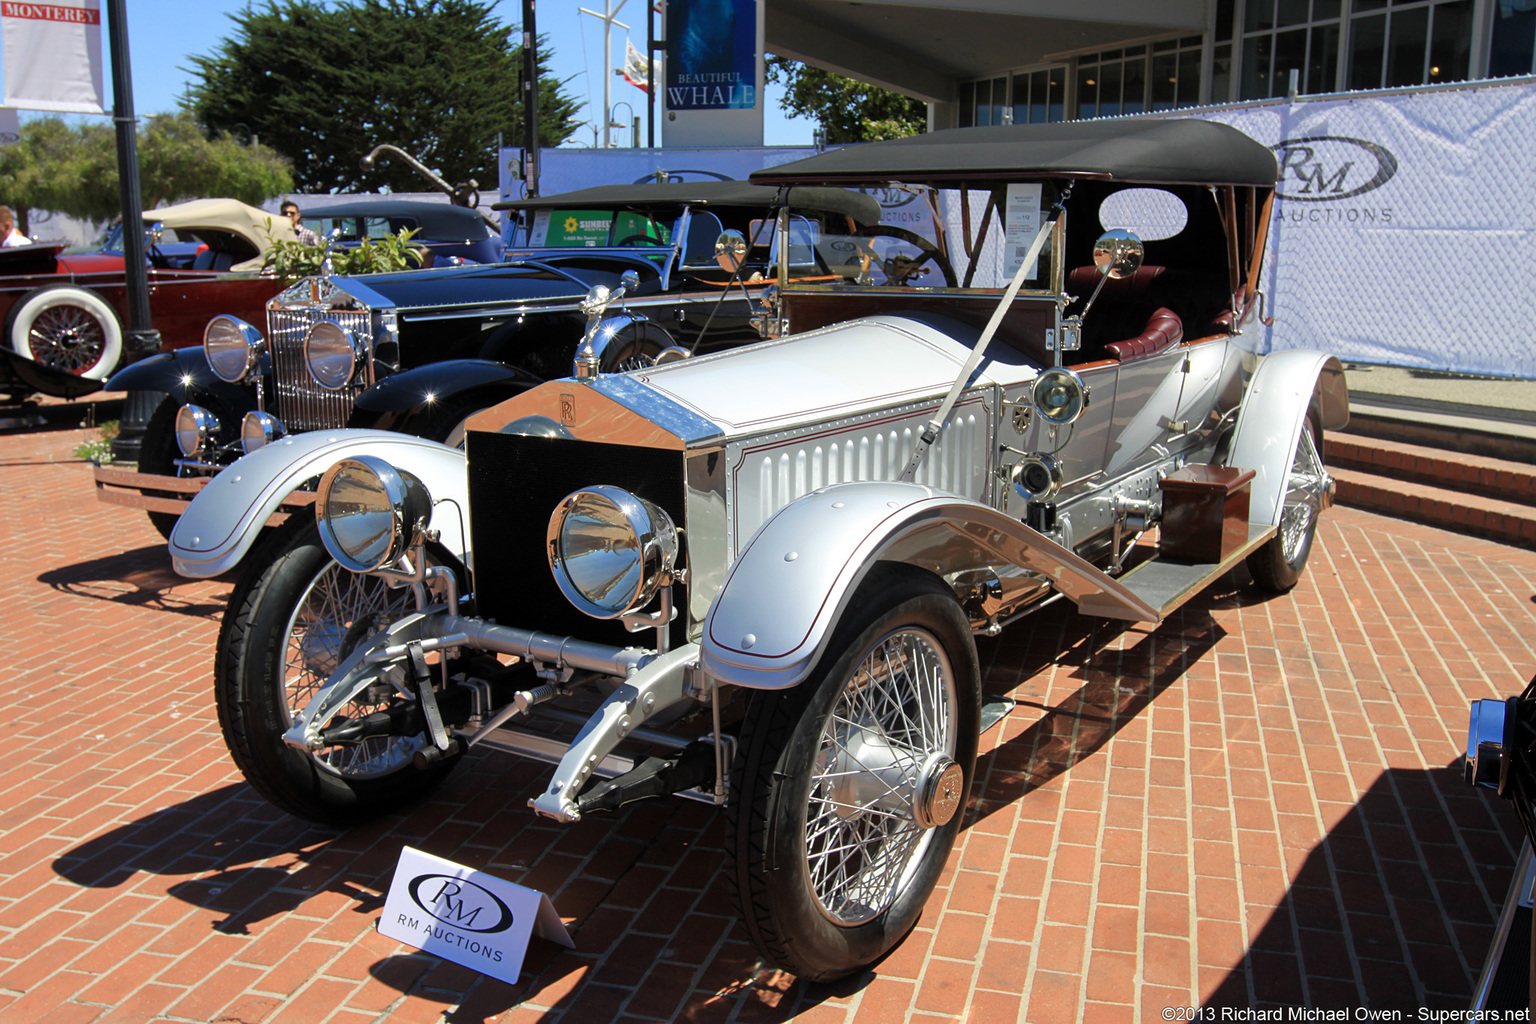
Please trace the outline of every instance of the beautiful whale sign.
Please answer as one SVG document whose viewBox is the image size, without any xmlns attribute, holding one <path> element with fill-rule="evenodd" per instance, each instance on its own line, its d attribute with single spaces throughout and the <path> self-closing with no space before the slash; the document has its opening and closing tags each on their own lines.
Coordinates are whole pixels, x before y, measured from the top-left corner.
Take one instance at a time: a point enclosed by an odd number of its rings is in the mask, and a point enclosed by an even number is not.
<svg viewBox="0 0 1536 1024">
<path fill-rule="evenodd" d="M 511 984 L 517 983 L 530 938 L 534 934 L 570 947 L 575 946 L 547 895 L 409 847 L 403 847 L 377 928 L 381 934 Z"/>
</svg>

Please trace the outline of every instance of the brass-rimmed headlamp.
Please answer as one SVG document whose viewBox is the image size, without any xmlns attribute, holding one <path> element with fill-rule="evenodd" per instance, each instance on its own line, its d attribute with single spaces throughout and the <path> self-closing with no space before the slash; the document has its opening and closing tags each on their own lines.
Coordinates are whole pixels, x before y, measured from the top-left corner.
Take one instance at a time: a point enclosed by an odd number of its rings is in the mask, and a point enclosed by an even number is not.
<svg viewBox="0 0 1536 1024">
<path fill-rule="evenodd" d="M 676 527 L 665 510 L 614 485 L 597 485 L 571 493 L 558 504 L 551 517 L 547 533 L 547 552 L 553 576 L 562 593 L 577 609 L 596 619 L 612 619 L 646 606 L 663 585 L 670 582 L 679 547 Z"/>
</svg>

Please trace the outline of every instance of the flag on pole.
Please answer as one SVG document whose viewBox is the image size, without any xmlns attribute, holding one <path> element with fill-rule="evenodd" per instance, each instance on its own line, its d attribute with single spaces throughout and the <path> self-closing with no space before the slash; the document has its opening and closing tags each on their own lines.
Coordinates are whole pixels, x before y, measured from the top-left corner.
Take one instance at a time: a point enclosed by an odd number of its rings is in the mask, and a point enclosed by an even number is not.
<svg viewBox="0 0 1536 1024">
<path fill-rule="evenodd" d="M 73 0 L 69 4 L 0 1 L 0 33 L 3 37 L 5 102 L 15 108 L 56 112 L 105 114 L 99 0 Z"/>
<path fill-rule="evenodd" d="M 644 91 L 650 93 L 650 62 L 635 48 L 630 40 L 626 38 L 626 51 L 623 72 L 623 76 L 626 81 Z"/>
</svg>

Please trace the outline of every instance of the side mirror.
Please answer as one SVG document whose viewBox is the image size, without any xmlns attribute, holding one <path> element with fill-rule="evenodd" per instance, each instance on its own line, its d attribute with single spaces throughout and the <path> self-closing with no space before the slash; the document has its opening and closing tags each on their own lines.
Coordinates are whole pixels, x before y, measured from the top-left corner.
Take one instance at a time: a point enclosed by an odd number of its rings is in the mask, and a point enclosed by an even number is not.
<svg viewBox="0 0 1536 1024">
<path fill-rule="evenodd" d="M 151 224 L 148 233 L 148 243 L 152 245 L 158 245 L 162 240 L 164 233 L 164 226 L 162 221 L 156 221 Z"/>
<path fill-rule="evenodd" d="M 748 247 L 745 236 L 738 229 L 727 229 L 718 236 L 715 245 L 715 260 L 720 267 L 730 273 L 735 273 L 743 264 Z"/>
<path fill-rule="evenodd" d="M 1094 263 L 1101 275 L 1117 280 L 1132 276 L 1144 261 L 1144 245 L 1134 233 L 1119 228 L 1105 232 L 1095 243 L 1092 254 Z"/>
</svg>

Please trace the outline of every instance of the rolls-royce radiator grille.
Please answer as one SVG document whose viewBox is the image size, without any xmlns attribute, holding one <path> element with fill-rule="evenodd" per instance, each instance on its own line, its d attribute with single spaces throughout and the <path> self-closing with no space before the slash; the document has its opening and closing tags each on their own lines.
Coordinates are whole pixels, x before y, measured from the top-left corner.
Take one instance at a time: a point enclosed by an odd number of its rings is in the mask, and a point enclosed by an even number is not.
<svg viewBox="0 0 1536 1024">
<path fill-rule="evenodd" d="M 320 320 L 331 320 L 353 331 L 361 338 L 371 338 L 370 313 L 366 311 L 281 309 L 269 311 L 269 345 L 276 388 L 276 414 L 290 432 L 339 427 L 346 425 L 357 396 L 367 383 L 360 379 L 340 390 L 331 391 L 321 387 L 309 374 L 304 353 L 304 340 L 309 329 Z"/>
</svg>

